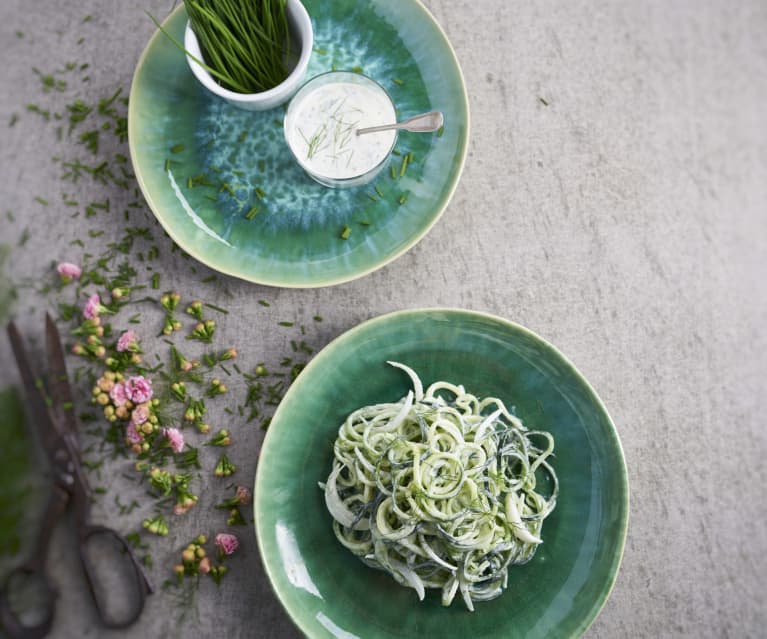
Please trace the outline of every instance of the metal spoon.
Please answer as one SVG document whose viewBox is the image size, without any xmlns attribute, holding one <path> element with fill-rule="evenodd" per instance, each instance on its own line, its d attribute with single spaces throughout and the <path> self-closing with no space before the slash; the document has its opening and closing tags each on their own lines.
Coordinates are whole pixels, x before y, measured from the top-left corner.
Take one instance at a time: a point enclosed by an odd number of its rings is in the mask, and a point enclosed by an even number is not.
<svg viewBox="0 0 767 639">
<path fill-rule="evenodd" d="M 402 122 L 392 124 L 369 127 L 355 130 L 357 135 L 376 132 L 396 129 L 401 130 L 406 130 L 412 132 L 432 132 L 436 131 L 443 126 L 444 119 L 442 113 L 438 111 L 433 111 L 414 116 Z"/>
</svg>

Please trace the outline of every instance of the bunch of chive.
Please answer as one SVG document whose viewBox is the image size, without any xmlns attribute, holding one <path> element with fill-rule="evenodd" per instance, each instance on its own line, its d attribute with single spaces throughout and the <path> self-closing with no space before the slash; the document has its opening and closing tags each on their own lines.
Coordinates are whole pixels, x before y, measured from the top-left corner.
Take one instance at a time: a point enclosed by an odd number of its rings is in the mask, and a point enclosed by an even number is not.
<svg viewBox="0 0 767 639">
<path fill-rule="evenodd" d="M 289 73 L 287 62 L 290 55 L 290 37 L 286 9 L 288 0 L 183 0 L 193 30 L 198 40 L 204 61 L 194 59 L 214 77 L 224 88 L 243 94 L 259 93 L 271 89 L 285 80 Z M 157 26 L 180 48 L 189 54 L 180 43 L 152 18 Z"/>
</svg>

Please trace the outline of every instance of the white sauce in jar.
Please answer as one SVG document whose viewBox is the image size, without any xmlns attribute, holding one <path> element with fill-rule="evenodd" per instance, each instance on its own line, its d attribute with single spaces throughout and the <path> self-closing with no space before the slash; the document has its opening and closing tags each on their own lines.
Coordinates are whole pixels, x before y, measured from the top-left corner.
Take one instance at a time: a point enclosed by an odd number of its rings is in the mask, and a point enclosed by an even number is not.
<svg viewBox="0 0 767 639">
<path fill-rule="evenodd" d="M 358 136 L 355 129 L 397 122 L 394 107 L 384 90 L 350 82 L 334 82 L 321 85 L 300 98 L 299 104 L 291 105 L 290 125 L 286 130 L 288 143 L 301 164 L 311 173 L 333 179 L 346 179 L 360 176 L 375 168 L 385 160 L 393 145 L 396 133 L 392 131 L 378 132 Z"/>
</svg>

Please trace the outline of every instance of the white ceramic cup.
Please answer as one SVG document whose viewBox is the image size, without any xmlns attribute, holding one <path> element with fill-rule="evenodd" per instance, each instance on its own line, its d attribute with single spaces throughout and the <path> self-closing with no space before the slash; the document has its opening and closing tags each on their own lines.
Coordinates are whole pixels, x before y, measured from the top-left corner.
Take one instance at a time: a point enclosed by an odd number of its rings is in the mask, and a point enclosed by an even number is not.
<svg viewBox="0 0 767 639">
<path fill-rule="evenodd" d="M 313 46 L 313 29 L 310 17 L 300 0 L 287 0 L 287 14 L 289 29 L 293 41 L 300 45 L 300 55 L 296 64 L 286 79 L 278 85 L 264 92 L 245 94 L 234 92 L 223 87 L 200 65 L 187 55 L 186 59 L 194 75 L 207 90 L 234 106 L 245 110 L 258 111 L 272 109 L 286 102 L 300 87 L 306 72 Z M 197 38 L 187 21 L 184 42 L 185 49 L 194 57 L 204 61 Z"/>
</svg>

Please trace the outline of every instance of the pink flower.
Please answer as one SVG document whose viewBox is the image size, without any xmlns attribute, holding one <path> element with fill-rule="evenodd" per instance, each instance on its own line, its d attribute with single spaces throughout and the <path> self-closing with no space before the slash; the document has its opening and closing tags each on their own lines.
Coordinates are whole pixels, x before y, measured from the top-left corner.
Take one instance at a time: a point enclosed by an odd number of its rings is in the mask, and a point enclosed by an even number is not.
<svg viewBox="0 0 767 639">
<path fill-rule="evenodd" d="M 81 277 L 82 271 L 80 267 L 72 263 L 66 262 L 61 262 L 57 267 L 57 272 L 65 282 L 74 279 L 78 279 Z"/>
<path fill-rule="evenodd" d="M 201 559 L 198 565 L 198 569 L 201 574 L 207 574 L 210 572 L 211 568 L 210 562 L 210 558 L 206 556 Z"/>
<path fill-rule="evenodd" d="M 129 398 L 125 386 L 122 382 L 116 382 L 112 388 L 109 393 L 109 395 L 114 405 L 118 407 L 123 405 Z"/>
<path fill-rule="evenodd" d="M 151 381 L 142 376 L 134 376 L 129 378 L 125 384 L 126 392 L 130 400 L 137 404 L 145 403 L 151 399 L 153 394 Z"/>
<path fill-rule="evenodd" d="M 131 420 L 135 425 L 139 425 L 143 424 L 148 420 L 150 415 L 148 405 L 146 404 L 139 404 L 133 411 L 131 415 Z"/>
<path fill-rule="evenodd" d="M 218 533 L 215 538 L 215 545 L 218 546 L 222 553 L 226 555 L 231 555 L 239 546 L 239 541 L 235 535 L 226 533 Z"/>
<path fill-rule="evenodd" d="M 118 340 L 116 348 L 117 352 L 122 352 L 135 350 L 137 346 L 137 336 L 132 330 L 128 330 L 123 333 Z"/>
<path fill-rule="evenodd" d="M 249 504 L 252 498 L 251 491 L 247 488 L 243 486 L 237 486 L 235 496 L 239 504 L 244 505 Z"/>
<path fill-rule="evenodd" d="M 94 294 L 90 296 L 85 305 L 83 311 L 83 316 L 87 319 L 94 319 L 98 316 L 101 311 L 102 307 L 100 300 L 99 294 Z"/>
<path fill-rule="evenodd" d="M 174 453 L 179 453 L 183 450 L 184 444 L 184 436 L 177 428 L 164 428 L 163 433 L 167 439 L 170 446 Z"/>
<path fill-rule="evenodd" d="M 129 444 L 134 444 L 141 443 L 143 440 L 141 436 L 138 432 L 134 423 L 132 421 L 127 424 L 125 436 L 126 440 Z"/>
</svg>

